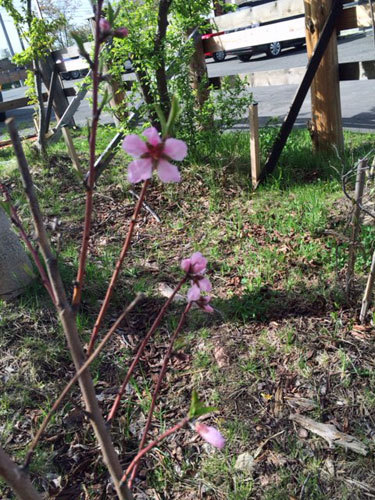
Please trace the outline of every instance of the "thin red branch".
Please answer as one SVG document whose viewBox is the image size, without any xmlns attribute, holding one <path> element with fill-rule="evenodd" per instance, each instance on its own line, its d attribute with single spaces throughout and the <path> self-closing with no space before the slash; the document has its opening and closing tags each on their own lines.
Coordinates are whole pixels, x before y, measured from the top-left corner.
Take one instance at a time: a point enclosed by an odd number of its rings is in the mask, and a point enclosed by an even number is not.
<svg viewBox="0 0 375 500">
<path fill-rule="evenodd" d="M 50 296 L 54 304 L 56 304 L 56 298 L 49 279 L 45 270 L 42 264 L 37 251 L 32 244 L 25 230 L 19 217 L 16 209 L 12 202 L 10 195 L 6 187 L 3 183 L 0 183 L 0 189 L 3 193 L 6 201 L 8 202 L 11 214 L 11 220 L 19 232 L 20 236 L 24 242 L 32 256 L 35 264 L 38 270 L 42 280 L 43 284 Z"/>
<path fill-rule="evenodd" d="M 160 371 L 158 379 L 153 393 L 151 404 L 149 411 L 147 420 L 144 429 L 142 438 L 139 447 L 140 452 L 144 447 L 151 424 L 156 403 L 159 392 L 164 378 L 175 341 L 185 321 L 187 315 L 191 308 L 192 303 L 189 302 L 186 306 L 181 316 L 178 324 L 172 336 L 166 353 L 164 359 L 162 367 Z M 129 488 L 131 489 L 133 481 L 136 475 L 138 465 L 135 465 L 133 469 L 131 477 L 129 481 Z"/>
<path fill-rule="evenodd" d="M 144 198 L 150 181 L 149 180 L 145 180 L 138 200 L 135 207 L 126 238 L 125 239 L 119 258 L 116 264 L 114 272 L 112 276 L 103 302 L 91 335 L 87 353 L 89 356 L 92 351 L 97 336 L 104 317 L 109 305 L 114 289 L 117 280 L 123 263 L 131 243 L 132 237 L 139 213 L 142 207 Z"/>
<path fill-rule="evenodd" d="M 142 298 L 142 294 L 139 294 L 123 312 L 112 326 L 95 350 L 68 383 L 60 394 L 42 423 L 35 436 L 26 456 L 24 464 L 24 468 L 27 468 L 31 460 L 36 447 L 50 420 L 61 404 L 67 394 L 78 379 L 98 356 L 108 341 L 124 319 Z"/>
<path fill-rule="evenodd" d="M 170 429 L 166 431 L 140 451 L 132 461 L 128 467 L 121 480 L 121 485 L 125 482 L 128 476 L 133 469 L 138 463 L 141 458 L 146 454 L 154 447 L 166 438 L 172 434 L 173 434 L 182 428 L 190 421 L 190 417 L 188 416 L 181 421 Z"/>
<path fill-rule="evenodd" d="M 93 88 L 92 121 L 89 142 L 89 152 L 90 156 L 89 163 L 89 175 L 87 182 L 86 200 L 84 226 L 82 241 L 80 253 L 78 270 L 72 300 L 72 305 L 75 309 L 79 306 L 81 299 L 89 244 L 93 206 L 93 193 L 95 178 L 95 164 L 96 142 L 97 130 L 99 118 L 98 95 L 100 79 L 99 68 L 99 55 L 101 42 L 100 35 L 99 22 L 102 10 L 103 0 L 98 0 L 96 5 L 95 24 L 95 43 L 92 72 L 93 84 Z"/>
<path fill-rule="evenodd" d="M 129 368 L 126 376 L 119 390 L 115 400 L 109 414 L 107 418 L 107 422 L 111 423 L 117 411 L 121 401 L 122 396 L 124 392 L 132 374 L 150 338 L 158 327 L 167 309 L 180 289 L 182 285 L 186 282 L 188 275 L 185 275 L 180 281 L 160 311 L 154 322 L 140 345 L 136 354 Z"/>
</svg>

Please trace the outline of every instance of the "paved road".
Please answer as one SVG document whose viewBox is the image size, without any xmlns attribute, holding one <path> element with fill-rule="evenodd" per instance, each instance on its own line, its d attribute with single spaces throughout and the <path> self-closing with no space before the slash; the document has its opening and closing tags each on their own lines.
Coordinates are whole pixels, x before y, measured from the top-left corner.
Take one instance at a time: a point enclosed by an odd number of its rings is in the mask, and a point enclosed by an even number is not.
<svg viewBox="0 0 375 500">
<path fill-rule="evenodd" d="M 340 86 L 343 118 L 344 127 L 356 130 L 369 131 L 375 131 L 375 85 L 373 80 L 365 81 L 342 82 Z M 220 76 L 232 74 L 305 66 L 307 62 L 306 49 L 286 49 L 277 59 L 268 59 L 262 54 L 254 56 L 249 62 L 244 63 L 233 57 L 228 57 L 224 62 L 218 63 L 208 60 L 208 68 L 209 76 Z M 252 89 L 255 100 L 259 102 L 259 113 L 261 125 L 265 123 L 272 118 L 283 118 L 287 112 L 294 96 L 297 86 L 292 85 L 284 86 L 260 87 Z M 363 33 L 340 38 L 338 46 L 340 62 L 371 60 L 375 59 L 375 52 L 372 33 Z M 20 129 L 26 131 L 32 122 L 33 109 L 29 107 L 10 111 L 6 115 L 16 117 Z M 81 105 L 76 115 L 77 124 L 85 124 L 90 115 L 89 103 L 86 99 Z M 311 115 L 310 108 L 310 98 L 307 97 L 297 120 L 297 125 L 304 126 Z M 25 88 L 3 91 L 4 102 L 24 95 Z M 103 114 L 102 121 L 107 123 L 112 121 L 110 114 Z M 63 82 L 67 87 L 77 84 L 80 80 Z M 0 137 L 5 134 L 4 125 L 0 122 Z"/>
</svg>

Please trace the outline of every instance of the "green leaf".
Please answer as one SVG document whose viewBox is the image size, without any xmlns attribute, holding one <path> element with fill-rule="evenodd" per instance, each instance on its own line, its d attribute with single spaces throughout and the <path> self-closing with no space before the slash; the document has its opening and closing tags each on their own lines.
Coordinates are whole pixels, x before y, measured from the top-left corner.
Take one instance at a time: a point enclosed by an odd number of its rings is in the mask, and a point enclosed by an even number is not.
<svg viewBox="0 0 375 500">
<path fill-rule="evenodd" d="M 107 19 L 109 22 L 111 26 L 113 26 L 114 18 L 114 11 L 112 6 L 108 1 L 107 14 Z"/>
<path fill-rule="evenodd" d="M 72 37 L 76 43 L 80 52 L 86 52 L 84 47 L 84 43 L 82 38 L 80 34 L 78 32 L 72 31 L 70 33 Z"/>
<path fill-rule="evenodd" d="M 162 131 L 162 135 L 164 139 L 167 135 L 167 123 L 163 112 L 159 104 L 156 103 L 155 105 L 155 109 L 159 119 L 161 125 Z"/>
<path fill-rule="evenodd" d="M 194 390 L 192 394 L 191 405 L 190 404 L 189 417 L 192 418 L 198 418 L 198 417 L 214 411 L 218 411 L 216 407 L 207 407 L 202 404 L 199 400 L 197 392 Z"/>
<path fill-rule="evenodd" d="M 179 103 L 177 97 L 173 95 L 170 113 L 168 119 L 166 127 L 166 135 L 169 135 L 171 132 L 178 117 L 180 113 L 180 108 Z"/>
</svg>

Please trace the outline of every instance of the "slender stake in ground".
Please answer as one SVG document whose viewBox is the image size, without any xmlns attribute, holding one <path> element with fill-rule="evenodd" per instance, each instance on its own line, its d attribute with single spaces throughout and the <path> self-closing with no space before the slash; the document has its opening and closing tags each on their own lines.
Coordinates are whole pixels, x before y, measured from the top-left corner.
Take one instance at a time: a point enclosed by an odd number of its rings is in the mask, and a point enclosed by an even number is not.
<svg viewBox="0 0 375 500">
<path fill-rule="evenodd" d="M 360 224 L 361 208 L 366 176 L 367 164 L 367 160 L 360 160 L 357 167 L 357 172 L 356 179 L 354 200 L 355 204 L 353 208 L 353 212 L 351 224 L 352 226 L 351 243 L 349 247 L 349 251 L 348 264 L 346 278 L 346 291 L 347 295 L 350 295 L 352 287 L 354 275 L 354 267 L 355 267 L 357 243 L 360 231 Z"/>
</svg>

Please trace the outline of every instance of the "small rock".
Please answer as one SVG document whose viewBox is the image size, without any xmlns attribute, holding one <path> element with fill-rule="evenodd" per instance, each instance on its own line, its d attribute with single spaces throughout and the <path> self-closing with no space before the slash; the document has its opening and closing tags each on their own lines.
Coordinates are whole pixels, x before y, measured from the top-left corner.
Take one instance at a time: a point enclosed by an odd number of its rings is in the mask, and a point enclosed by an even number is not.
<svg viewBox="0 0 375 500">
<path fill-rule="evenodd" d="M 234 467 L 235 469 L 246 473 L 250 475 L 252 474 L 255 466 L 255 462 L 253 456 L 248 452 L 244 452 L 238 456 Z"/>
<path fill-rule="evenodd" d="M 306 439 L 308 436 L 308 431 L 306 429 L 302 428 L 300 428 L 298 432 L 298 436 L 303 439 Z"/>
</svg>

